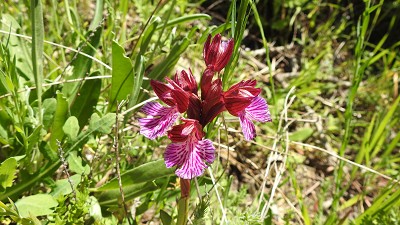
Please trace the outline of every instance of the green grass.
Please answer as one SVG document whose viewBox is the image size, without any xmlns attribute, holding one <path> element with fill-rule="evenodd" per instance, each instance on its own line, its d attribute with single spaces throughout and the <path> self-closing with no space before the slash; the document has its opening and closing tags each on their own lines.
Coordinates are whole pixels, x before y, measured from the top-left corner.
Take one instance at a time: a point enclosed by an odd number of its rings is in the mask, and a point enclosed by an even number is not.
<svg viewBox="0 0 400 225">
<path fill-rule="evenodd" d="M 399 224 L 400 194 L 399 188 L 400 144 L 399 75 L 400 67 L 398 2 L 368 1 L 354 4 L 346 2 L 268 1 L 232 1 L 229 5 L 207 1 L 203 4 L 185 0 L 163 1 L 74 1 L 4 1 L 0 15 L 0 223 L 44 224 L 149 224 L 182 224 L 178 207 L 180 195 L 179 180 L 172 169 L 166 169 L 161 159 L 169 140 L 164 137 L 152 141 L 139 134 L 138 119 L 144 116 L 139 110 L 144 103 L 155 99 L 148 79 L 163 80 L 174 75 L 176 70 L 191 68 L 198 81 L 204 68 L 202 56 L 203 45 L 209 33 L 222 33 L 225 38 L 235 38 L 234 55 L 226 68 L 221 74 L 225 89 L 242 79 L 256 79 L 270 107 L 273 123 L 256 123 L 258 137 L 252 142 L 244 141 L 237 118 L 225 113 L 207 127 L 208 135 L 217 149 L 217 159 L 204 174 L 191 184 L 188 212 L 190 224 Z M 116 119 L 117 104 L 122 102 L 118 115 Z"/>
</svg>

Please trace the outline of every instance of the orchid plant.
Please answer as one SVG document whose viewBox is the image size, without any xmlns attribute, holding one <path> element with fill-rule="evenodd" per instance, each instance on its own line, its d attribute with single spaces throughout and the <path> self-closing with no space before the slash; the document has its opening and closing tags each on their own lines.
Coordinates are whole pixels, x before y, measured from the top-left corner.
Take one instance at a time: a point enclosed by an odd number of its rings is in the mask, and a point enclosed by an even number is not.
<svg viewBox="0 0 400 225">
<path fill-rule="evenodd" d="M 234 116 L 238 116 L 245 140 L 252 140 L 257 135 L 253 121 L 270 122 L 271 118 L 267 103 L 260 95 L 262 89 L 254 87 L 258 83 L 254 80 L 244 80 L 230 87 L 227 91 L 223 91 L 220 73 L 225 67 L 229 61 L 233 51 L 234 39 L 222 40 L 222 35 L 218 34 L 212 38 L 210 34 L 204 46 L 203 55 L 206 67 L 201 78 L 200 87 L 201 95 L 199 95 L 197 82 L 190 69 L 187 71 L 183 70 L 176 73 L 173 79 L 166 78 L 167 84 L 152 79 L 150 83 L 157 97 L 168 106 L 164 106 L 157 102 L 150 102 L 143 106 L 141 110 L 147 117 L 139 119 L 140 133 L 152 140 L 166 134 L 171 141 L 164 154 L 166 168 L 177 166 L 176 175 L 181 178 L 181 187 L 182 197 L 187 197 L 189 192 L 190 180 L 203 174 L 204 170 L 215 160 L 215 148 L 210 140 L 205 138 L 204 128 L 222 112 L 227 111 Z M 182 122 L 178 125 L 174 125 L 178 119 Z M 215 74 L 219 75 L 214 79 Z"/>
<path fill-rule="evenodd" d="M 224 111 L 228 111 L 232 115 L 238 117 L 246 140 L 252 140 L 256 135 L 255 126 L 252 121 L 271 122 L 271 117 L 266 100 L 260 96 L 261 89 L 254 86 L 258 83 L 254 80 L 244 80 L 230 87 L 227 91 L 223 91 L 220 71 L 227 65 L 233 52 L 234 40 L 230 39 L 226 41 L 222 40 L 222 36 L 218 34 L 212 39 L 210 34 L 204 46 L 203 55 L 206 66 L 200 82 L 201 95 L 198 94 L 198 86 L 191 70 L 187 71 L 183 70 L 176 73 L 173 79 L 166 78 L 167 84 L 152 79 L 150 83 L 157 97 L 168 106 L 164 106 L 157 102 L 150 102 L 143 106 L 141 110 L 147 117 L 139 119 L 140 133 L 152 140 L 166 134 L 172 143 L 167 146 L 164 156 L 167 169 L 176 165 L 176 175 L 183 179 L 190 179 L 202 175 L 205 168 L 215 160 L 215 148 L 210 140 L 206 139 L 203 128 Z M 174 125 L 179 118 L 182 124 Z M 218 77 L 213 79 L 217 73 Z M 186 117 L 182 114 L 186 113 Z"/>
</svg>

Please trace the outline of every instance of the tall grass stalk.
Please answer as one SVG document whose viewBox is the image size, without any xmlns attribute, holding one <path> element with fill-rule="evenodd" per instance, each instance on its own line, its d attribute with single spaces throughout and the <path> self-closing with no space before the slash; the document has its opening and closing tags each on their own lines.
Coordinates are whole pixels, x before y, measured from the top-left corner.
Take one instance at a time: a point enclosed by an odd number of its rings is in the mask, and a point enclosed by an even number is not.
<svg viewBox="0 0 400 225">
<path fill-rule="evenodd" d="M 42 5 L 41 0 L 31 0 L 31 7 L 32 41 L 32 63 L 35 82 L 36 86 L 38 106 L 39 112 L 39 123 L 42 124 L 42 94 L 43 72 L 43 51 L 44 31 L 43 18 Z"/>
<path fill-rule="evenodd" d="M 363 62 L 363 55 L 365 50 L 367 34 L 368 29 L 370 25 L 370 15 L 375 7 L 372 10 L 371 5 L 371 0 L 365 2 L 365 9 L 363 14 L 359 19 L 357 24 L 356 31 L 357 40 L 355 48 L 354 76 L 352 80 L 352 84 L 349 92 L 345 114 L 344 134 L 339 152 L 339 156 L 343 157 L 351 136 L 352 130 L 351 124 L 353 112 L 354 103 L 360 83 L 364 74 L 365 68 L 366 70 L 365 62 Z M 335 192 L 331 211 L 336 212 L 339 205 L 338 201 L 346 189 L 342 187 L 344 161 L 340 161 L 335 175 Z M 337 215 L 337 213 L 331 213 L 327 221 L 328 224 L 333 224 Z"/>
</svg>

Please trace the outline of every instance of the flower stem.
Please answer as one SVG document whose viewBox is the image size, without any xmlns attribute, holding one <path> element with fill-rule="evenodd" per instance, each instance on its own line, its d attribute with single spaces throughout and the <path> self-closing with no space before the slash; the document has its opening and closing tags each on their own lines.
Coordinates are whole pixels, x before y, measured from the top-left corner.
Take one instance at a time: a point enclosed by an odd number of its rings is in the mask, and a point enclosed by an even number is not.
<svg viewBox="0 0 400 225">
<path fill-rule="evenodd" d="M 181 193 L 181 197 L 179 201 L 178 202 L 178 212 L 177 225 L 186 225 L 188 218 L 188 207 L 190 196 L 190 180 L 188 179 L 180 179 Z"/>
</svg>

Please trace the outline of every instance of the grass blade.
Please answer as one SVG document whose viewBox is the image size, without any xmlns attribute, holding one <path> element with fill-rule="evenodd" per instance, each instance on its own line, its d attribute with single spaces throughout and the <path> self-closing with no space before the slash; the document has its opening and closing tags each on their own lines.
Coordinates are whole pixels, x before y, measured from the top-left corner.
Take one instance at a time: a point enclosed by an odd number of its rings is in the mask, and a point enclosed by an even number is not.
<svg viewBox="0 0 400 225">
<path fill-rule="evenodd" d="M 32 33 L 32 59 L 33 71 L 37 93 L 38 106 L 39 112 L 39 119 L 40 125 L 42 122 L 42 102 L 41 98 L 42 94 L 43 72 L 43 51 L 44 31 L 43 18 L 42 5 L 41 0 L 31 0 L 31 11 Z"/>
</svg>

